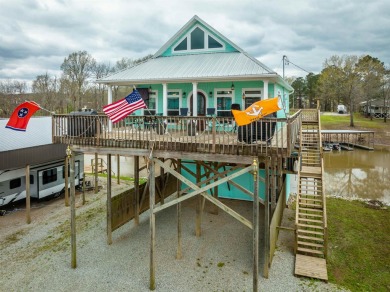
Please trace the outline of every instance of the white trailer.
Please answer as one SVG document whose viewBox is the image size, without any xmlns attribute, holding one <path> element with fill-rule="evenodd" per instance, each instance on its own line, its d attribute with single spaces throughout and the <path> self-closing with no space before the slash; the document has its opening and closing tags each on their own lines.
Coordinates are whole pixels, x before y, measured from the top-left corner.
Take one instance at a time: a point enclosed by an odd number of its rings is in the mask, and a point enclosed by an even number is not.
<svg viewBox="0 0 390 292">
<path fill-rule="evenodd" d="M 30 194 L 31 198 L 41 199 L 46 197 L 59 195 L 65 191 L 65 166 L 64 159 L 48 163 L 36 165 L 30 167 Z M 26 179 L 25 168 L 18 168 L 20 169 L 8 170 L 0 170 L 0 206 L 4 206 L 13 202 L 27 198 L 26 197 Z M 77 187 L 81 186 L 84 173 L 84 154 L 78 154 L 75 158 L 75 184 Z M 70 173 L 70 172 L 68 167 L 68 178 Z M 70 181 L 69 179 L 68 187 L 70 187 Z"/>
</svg>

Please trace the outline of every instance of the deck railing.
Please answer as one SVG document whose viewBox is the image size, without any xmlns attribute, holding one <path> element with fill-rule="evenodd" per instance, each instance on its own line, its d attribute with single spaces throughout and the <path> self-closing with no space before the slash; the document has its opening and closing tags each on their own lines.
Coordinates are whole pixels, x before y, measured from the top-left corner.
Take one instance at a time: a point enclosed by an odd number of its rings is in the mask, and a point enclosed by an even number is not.
<svg viewBox="0 0 390 292">
<path fill-rule="evenodd" d="M 233 118 L 229 117 L 192 117 L 170 116 L 130 116 L 113 125 L 105 115 L 53 115 L 53 142 L 82 146 L 131 148 L 194 152 L 239 155 L 267 155 L 276 152 L 288 157 L 294 148 L 295 141 L 300 128 L 301 120 L 300 111 L 288 119 L 266 118 L 242 127 L 237 127 Z"/>
</svg>

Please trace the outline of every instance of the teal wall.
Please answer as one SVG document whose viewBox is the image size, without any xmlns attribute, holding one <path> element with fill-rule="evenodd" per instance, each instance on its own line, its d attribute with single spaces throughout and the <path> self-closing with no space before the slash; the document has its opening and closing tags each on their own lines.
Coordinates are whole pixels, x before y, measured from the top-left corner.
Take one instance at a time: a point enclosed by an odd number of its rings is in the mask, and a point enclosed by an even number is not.
<svg viewBox="0 0 390 292">
<path fill-rule="evenodd" d="M 231 88 L 232 82 L 230 81 L 225 82 L 213 82 L 203 83 L 205 82 L 198 83 L 198 90 L 203 91 L 206 95 L 206 107 L 214 107 L 214 88 Z M 243 106 L 242 93 L 242 88 L 258 88 L 262 90 L 264 86 L 263 81 L 257 80 L 259 81 L 233 81 L 235 87 L 233 99 L 232 103 L 237 103 Z M 182 107 L 189 107 L 189 100 L 193 87 L 192 83 L 172 83 L 168 85 L 168 90 L 172 90 L 177 89 L 181 90 L 186 93 L 185 98 L 181 100 Z M 153 90 L 158 90 L 157 113 L 163 113 L 163 104 L 162 100 L 163 96 L 163 88 L 162 84 L 148 84 L 140 86 L 140 88 L 149 88 L 150 85 Z M 270 83 L 268 85 L 268 97 L 276 97 L 279 90 L 283 97 L 283 87 L 278 84 Z M 284 90 L 286 97 L 285 105 L 287 114 L 289 111 L 288 104 L 288 92 L 286 89 Z M 286 116 L 283 110 L 279 110 L 277 114 L 277 118 L 282 118 Z M 140 115 L 142 111 L 140 110 L 135 112 L 136 115 Z M 210 91 L 212 94 L 210 95 Z"/>
<path fill-rule="evenodd" d="M 218 196 L 221 198 L 238 199 L 242 200 L 253 201 L 252 197 L 244 193 L 240 190 L 235 187 L 232 184 L 224 183 L 218 186 Z M 249 173 L 246 173 L 232 180 L 252 192 L 254 188 L 254 182 L 253 175 Z M 265 184 L 259 180 L 259 197 L 265 200 Z M 196 183 L 196 179 L 190 174 L 182 168 L 182 175 L 194 183 Z M 183 164 L 193 172 L 196 173 L 196 165 L 193 163 L 187 163 L 182 160 L 182 164 Z M 260 168 L 259 173 L 260 178 L 265 178 L 265 170 Z M 220 168 L 218 172 L 222 172 L 229 169 L 227 165 L 226 168 Z M 186 184 L 182 184 L 182 189 L 187 188 Z M 205 168 L 201 167 L 201 173 L 204 174 L 204 169 Z M 207 178 L 202 178 L 203 181 Z M 210 195 L 211 193 L 209 190 L 208 192 Z M 233 172 L 240 171 L 238 170 Z"/>
</svg>

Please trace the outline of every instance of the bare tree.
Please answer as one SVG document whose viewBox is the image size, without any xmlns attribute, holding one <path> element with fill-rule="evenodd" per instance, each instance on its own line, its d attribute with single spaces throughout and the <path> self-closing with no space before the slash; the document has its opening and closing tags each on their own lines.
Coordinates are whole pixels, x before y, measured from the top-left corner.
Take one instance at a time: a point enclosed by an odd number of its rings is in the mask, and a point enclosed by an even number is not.
<svg viewBox="0 0 390 292">
<path fill-rule="evenodd" d="M 104 94 L 106 89 L 106 85 L 97 83 L 95 83 L 92 87 L 94 100 L 95 102 L 95 108 L 100 110 L 103 106 L 104 102 Z M 101 63 L 95 63 L 95 64 L 92 69 L 92 75 L 95 80 L 96 80 L 108 75 L 111 70 L 111 69 L 109 64 Z"/>
<path fill-rule="evenodd" d="M 331 102 L 332 111 L 336 100 L 338 103 L 342 102 L 348 104 L 350 112 L 350 126 L 354 127 L 353 113 L 355 112 L 355 106 L 361 96 L 361 82 L 357 67 L 358 57 L 356 56 L 348 56 L 346 55 L 341 57 L 336 55 L 324 61 L 324 68 L 319 79 L 319 90 L 322 98 Z"/>
<path fill-rule="evenodd" d="M 384 63 L 379 60 L 368 55 L 367 55 L 360 58 L 357 64 L 357 68 L 360 78 L 362 85 L 362 89 L 364 97 L 366 101 L 366 107 L 370 106 L 369 105 L 371 100 L 375 99 L 381 96 L 381 89 L 383 82 L 384 73 L 385 73 Z M 373 116 L 370 110 L 370 117 L 372 121 Z M 368 107 L 366 112 L 369 112 Z"/>
<path fill-rule="evenodd" d="M 24 101 L 27 88 L 26 82 L 17 80 L 11 80 L 9 79 L 4 81 L 0 81 L 0 116 L 6 117 L 10 116 L 17 105 Z"/>
<path fill-rule="evenodd" d="M 88 79 L 91 75 L 92 71 L 96 61 L 92 57 L 90 54 L 85 51 L 75 52 L 70 54 L 64 61 L 61 66 L 61 69 L 65 78 L 69 79 L 70 82 L 74 84 L 76 88 L 76 92 L 72 92 L 77 94 L 78 100 L 78 107 L 81 108 L 82 106 L 82 92 L 84 88 L 87 84 Z M 76 96 L 73 96 L 74 102 L 74 107 L 76 102 Z"/>
</svg>

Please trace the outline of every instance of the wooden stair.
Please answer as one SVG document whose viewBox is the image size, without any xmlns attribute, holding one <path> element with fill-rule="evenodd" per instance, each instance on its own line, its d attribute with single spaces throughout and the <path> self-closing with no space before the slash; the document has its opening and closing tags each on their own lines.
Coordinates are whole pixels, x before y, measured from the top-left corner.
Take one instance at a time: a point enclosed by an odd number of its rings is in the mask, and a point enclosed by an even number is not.
<svg viewBox="0 0 390 292">
<path fill-rule="evenodd" d="M 319 111 L 318 112 L 316 122 L 312 115 L 310 121 L 306 122 L 303 117 L 300 135 L 301 167 L 298 173 L 298 191 L 296 203 L 296 219 L 295 224 L 296 228 L 295 251 L 296 256 L 295 269 L 295 275 L 321 279 L 327 281 L 328 279 L 326 266 L 327 248 L 326 202 L 324 193 L 323 178 L 322 149 L 321 136 L 320 132 Z"/>
</svg>

